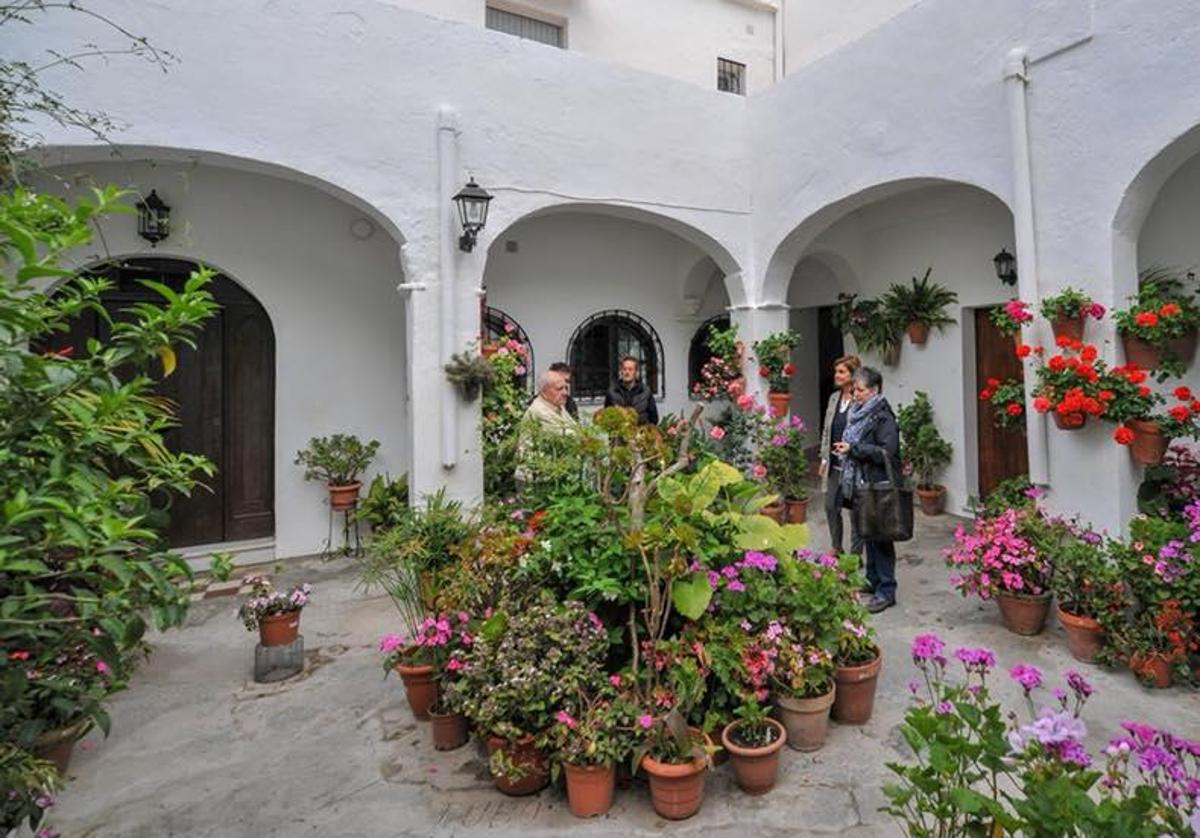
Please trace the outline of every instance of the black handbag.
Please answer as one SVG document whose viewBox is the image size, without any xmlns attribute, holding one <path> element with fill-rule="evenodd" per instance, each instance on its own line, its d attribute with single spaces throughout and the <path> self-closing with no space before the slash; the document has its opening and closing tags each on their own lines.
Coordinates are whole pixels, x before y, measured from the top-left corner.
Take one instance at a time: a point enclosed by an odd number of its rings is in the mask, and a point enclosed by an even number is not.
<svg viewBox="0 0 1200 838">
<path fill-rule="evenodd" d="M 873 484 L 863 483 L 856 487 L 853 511 L 858 525 L 859 534 L 865 541 L 886 542 L 904 542 L 913 538 L 914 522 L 913 491 L 907 481 L 896 482 L 891 457 L 885 454 L 884 462 L 888 477 L 886 482 Z"/>
</svg>

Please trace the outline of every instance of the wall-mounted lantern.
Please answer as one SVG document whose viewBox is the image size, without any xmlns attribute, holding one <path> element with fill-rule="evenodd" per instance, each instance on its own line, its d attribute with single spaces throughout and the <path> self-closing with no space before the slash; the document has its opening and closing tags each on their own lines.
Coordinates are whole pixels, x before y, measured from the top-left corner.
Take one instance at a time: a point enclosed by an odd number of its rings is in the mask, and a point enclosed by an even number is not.
<svg viewBox="0 0 1200 838">
<path fill-rule="evenodd" d="M 996 274 L 1000 281 L 1005 284 L 1011 286 L 1016 285 L 1018 278 L 1016 264 L 1016 257 L 1009 252 L 1004 248 L 993 258 Z"/>
<path fill-rule="evenodd" d="M 169 236 L 170 232 L 170 207 L 157 196 L 156 191 L 152 190 L 146 199 L 137 203 L 138 219 L 138 232 L 139 236 L 150 242 L 152 247 Z"/>
<path fill-rule="evenodd" d="M 489 203 L 493 197 L 471 178 L 468 183 L 453 198 L 457 206 L 463 233 L 459 241 L 460 250 L 471 253 L 476 242 L 477 235 L 484 227 L 486 223 Z"/>
</svg>

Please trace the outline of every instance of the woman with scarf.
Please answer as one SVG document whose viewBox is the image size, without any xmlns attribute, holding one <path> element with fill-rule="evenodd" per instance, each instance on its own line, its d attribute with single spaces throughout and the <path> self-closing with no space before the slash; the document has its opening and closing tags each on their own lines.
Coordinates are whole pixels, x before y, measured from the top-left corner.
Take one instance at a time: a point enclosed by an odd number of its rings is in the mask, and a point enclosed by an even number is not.
<svg viewBox="0 0 1200 838">
<path fill-rule="evenodd" d="M 857 487 L 864 484 L 880 483 L 889 480 L 884 458 L 890 460 L 894 475 L 902 474 L 899 456 L 899 432 L 896 418 L 889 404 L 882 394 L 882 376 L 877 370 L 864 366 L 853 372 L 853 401 L 841 441 L 833 445 L 833 450 L 843 458 L 841 481 L 843 501 L 853 505 Z M 877 613 L 895 605 L 896 584 L 895 573 L 896 554 L 893 542 L 865 541 L 868 586 L 872 595 L 866 606 L 871 613 Z"/>
</svg>

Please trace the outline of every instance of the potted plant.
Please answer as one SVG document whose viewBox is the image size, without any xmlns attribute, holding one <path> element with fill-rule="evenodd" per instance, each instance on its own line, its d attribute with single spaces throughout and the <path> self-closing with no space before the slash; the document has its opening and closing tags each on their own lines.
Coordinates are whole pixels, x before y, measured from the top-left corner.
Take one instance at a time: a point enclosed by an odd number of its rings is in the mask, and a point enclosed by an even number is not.
<svg viewBox="0 0 1200 838">
<path fill-rule="evenodd" d="M 805 425 L 801 417 L 793 415 L 759 426 L 758 453 L 758 463 L 754 468 L 755 475 L 761 479 L 765 479 L 771 489 L 778 493 L 786 507 L 786 511 L 780 523 L 805 523 L 807 519 L 807 489 L 808 463 L 805 452 Z"/>
<path fill-rule="evenodd" d="M 461 611 L 455 614 L 443 613 L 427 616 L 417 624 L 416 631 L 406 638 L 396 634 L 387 634 L 380 640 L 379 649 L 384 655 L 383 665 L 385 673 L 393 670 L 401 677 L 409 705 L 415 718 L 429 721 L 432 709 L 439 703 L 439 680 L 462 669 L 466 652 L 474 642 L 474 635 L 467 612 Z M 439 707 L 441 719 L 434 731 L 435 745 L 447 750 L 463 743 L 452 744 L 459 729 L 465 732 L 465 723 L 447 707 Z"/>
<path fill-rule="evenodd" d="M 924 345 L 930 329 L 942 329 L 957 322 L 946 311 L 958 302 L 957 294 L 944 286 L 930 280 L 932 268 L 928 268 L 923 278 L 912 277 L 910 285 L 892 284 L 882 299 L 882 306 L 892 314 L 895 321 L 904 325 L 910 340 L 915 345 Z"/>
<path fill-rule="evenodd" d="M 754 343 L 753 349 L 759 364 L 758 372 L 768 383 L 768 395 L 772 416 L 781 417 L 787 415 L 790 396 L 789 391 L 790 379 L 796 370 L 790 358 L 791 353 L 800 343 L 800 333 L 788 330 L 781 332 L 773 333 Z"/>
<path fill-rule="evenodd" d="M 1100 377 L 1105 371 L 1105 364 L 1100 360 L 1095 346 L 1060 337 L 1056 342 L 1061 351 L 1045 359 L 1037 368 L 1033 404 L 1034 409 L 1042 415 L 1050 411 L 1057 426 L 1064 430 L 1078 430 L 1084 426 L 1089 416 L 1101 416 L 1105 408 L 1100 397 Z"/>
<path fill-rule="evenodd" d="M 630 757 L 635 747 L 637 705 L 629 696 L 618 693 L 616 686 L 622 683 L 621 676 L 611 676 L 595 686 L 593 693 L 581 692 L 571 704 L 578 710 L 560 709 L 554 715 L 555 722 L 540 739 L 552 756 L 552 775 L 565 774 L 569 810 L 577 817 L 586 818 L 602 815 L 612 807 L 615 789 L 616 767 Z"/>
<path fill-rule="evenodd" d="M 1073 340 L 1082 341 L 1086 319 L 1090 317 L 1099 320 L 1104 317 L 1105 307 L 1092 299 L 1087 293 L 1068 287 L 1059 293 L 1042 298 L 1039 308 L 1041 315 L 1051 322 L 1053 333 L 1056 338 L 1063 336 Z"/>
<path fill-rule="evenodd" d="M 897 419 L 901 437 L 901 458 L 911 469 L 917 478 L 916 490 L 924 513 L 930 515 L 940 514 L 944 511 L 946 491 L 944 486 L 935 483 L 936 477 L 951 462 L 953 451 L 952 445 L 942 437 L 934 422 L 932 406 L 925 392 L 916 391 L 913 401 L 899 408 Z"/>
<path fill-rule="evenodd" d="M 1112 436 L 1117 443 L 1128 446 L 1134 464 L 1155 466 L 1161 463 L 1172 440 L 1184 438 L 1195 438 L 1200 430 L 1197 419 L 1200 414 L 1200 400 L 1195 399 L 1189 387 L 1182 385 L 1174 389 L 1173 395 L 1177 403 L 1162 411 L 1155 411 L 1164 401 L 1163 396 L 1152 392 L 1142 382 L 1146 373 L 1135 368 L 1117 367 L 1106 380 L 1106 391 L 1113 394 L 1105 403 L 1105 417 L 1120 424 Z"/>
<path fill-rule="evenodd" d="M 239 607 L 238 616 L 248 631 L 259 630 L 260 644 L 265 647 L 286 645 L 295 641 L 298 635 L 301 611 L 308 603 L 312 588 L 308 583 L 299 583 L 286 592 L 275 590 L 269 578 L 262 576 L 250 576 L 243 579 L 243 584 L 251 587 L 248 599 Z"/>
<path fill-rule="evenodd" d="M 635 754 L 636 763 L 648 776 L 652 802 L 657 815 L 670 820 L 684 820 L 698 812 L 703 802 L 706 771 L 709 765 L 712 748 L 707 736 L 698 728 L 688 726 L 683 716 L 678 710 L 672 709 L 659 719 L 644 711 L 637 719 L 646 741 Z"/>
<path fill-rule="evenodd" d="M 493 364 L 481 354 L 469 350 L 451 355 L 451 361 L 444 366 L 447 380 L 458 388 L 465 401 L 472 402 L 477 399 L 484 388 L 489 386 L 494 382 L 496 373 Z"/>
<path fill-rule="evenodd" d="M 1063 522 L 1050 530 L 1059 536 L 1053 539 L 1054 565 L 1051 580 L 1051 590 L 1056 600 L 1058 618 L 1065 631 L 1070 652 L 1079 662 L 1092 663 L 1104 645 L 1104 631 L 1098 619 L 1113 603 L 1113 586 L 1117 579 L 1097 534 Z"/>
<path fill-rule="evenodd" d="M 370 465 L 380 445 L 378 441 L 372 440 L 365 444 L 354 435 L 336 434 L 328 437 L 313 437 L 306 448 L 298 452 L 295 464 L 305 466 L 305 480 L 324 482 L 328 487 L 331 509 L 343 511 L 353 508 L 356 504 L 361 484 L 357 479 L 358 475 Z"/>
<path fill-rule="evenodd" d="M 355 519 L 369 524 L 373 533 L 378 533 L 398 525 L 411 514 L 407 473 L 394 480 L 389 475 L 378 474 L 371 482 L 365 495 L 359 503 L 354 515 Z"/>
<path fill-rule="evenodd" d="M 1006 629 L 1021 635 L 1036 635 L 1044 626 L 1050 603 L 1050 561 L 1037 550 L 1038 539 L 1043 538 L 1044 516 L 1035 505 L 1008 509 L 995 516 L 977 518 L 970 532 L 961 524 L 955 531 L 954 544 L 946 553 L 946 561 L 954 572 L 950 582 L 965 596 L 972 595 L 997 601 Z"/>
<path fill-rule="evenodd" d="M 710 325 L 706 343 L 710 355 L 700 370 L 699 380 L 693 384 L 693 395 L 705 401 L 733 401 L 743 394 L 745 389 L 742 365 L 744 348 L 742 342 L 737 339 L 737 324 L 732 324 L 726 329 L 721 329 L 714 325 Z"/>
<path fill-rule="evenodd" d="M 1017 298 L 1012 298 L 1002 305 L 992 308 L 988 317 L 1001 333 L 1012 337 L 1018 346 L 1023 344 L 1021 330 L 1023 326 L 1033 321 L 1034 315 L 1029 309 L 1029 304 Z"/>
<path fill-rule="evenodd" d="M 1137 292 L 1130 297 L 1130 306 L 1113 312 L 1127 362 L 1145 370 L 1163 369 L 1161 376 L 1180 373 L 1189 366 L 1195 353 L 1197 326 L 1200 322 L 1200 311 L 1194 298 L 1194 291 L 1186 288 L 1183 281 L 1171 271 L 1159 269 L 1144 273 L 1140 278 Z"/>
<path fill-rule="evenodd" d="M 979 393 L 979 400 L 988 403 L 992 409 L 992 420 L 995 427 L 1002 429 L 1013 429 L 1025 427 L 1025 390 L 1023 381 L 1011 378 L 1002 380 L 991 376 Z"/>
<path fill-rule="evenodd" d="M 780 718 L 786 730 L 787 745 L 796 750 L 808 752 L 818 750 L 824 745 L 831 710 L 835 697 L 834 665 L 830 652 L 826 649 L 796 641 L 789 631 L 787 639 L 781 642 L 773 679 L 772 696 Z"/>
<path fill-rule="evenodd" d="M 739 787 L 747 794 L 755 796 L 765 794 L 774 788 L 778 771 L 780 751 L 786 741 L 786 730 L 781 723 L 769 717 L 765 706 L 757 695 L 749 693 L 736 711 L 737 720 L 725 726 L 721 736 L 721 743 L 729 753 Z"/>
<path fill-rule="evenodd" d="M 834 658 L 836 691 L 832 711 L 832 718 L 843 724 L 864 724 L 871 718 L 879 675 L 882 668 L 882 653 L 876 642 L 874 628 L 869 621 L 869 615 L 864 606 L 847 590 L 847 596 L 840 602 L 843 615 Z M 855 587 L 861 587 L 862 579 L 855 560 L 852 572 L 847 574 L 848 583 L 859 582 Z"/>
<path fill-rule="evenodd" d="M 903 325 L 892 311 L 879 300 L 871 299 L 858 300 L 857 295 L 843 293 L 838 296 L 839 301 L 834 313 L 834 321 L 838 328 L 852 336 L 860 352 L 869 352 L 878 354 L 885 365 L 894 366 L 899 363 Z"/>
</svg>

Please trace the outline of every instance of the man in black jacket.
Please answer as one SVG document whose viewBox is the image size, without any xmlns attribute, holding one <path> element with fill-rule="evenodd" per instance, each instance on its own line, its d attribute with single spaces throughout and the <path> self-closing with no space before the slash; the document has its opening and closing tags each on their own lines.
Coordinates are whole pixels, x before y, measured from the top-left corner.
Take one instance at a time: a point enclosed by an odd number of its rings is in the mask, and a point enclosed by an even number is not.
<svg viewBox="0 0 1200 838">
<path fill-rule="evenodd" d="M 658 424 L 658 412 L 653 393 L 640 379 L 638 359 L 626 354 L 619 362 L 618 381 L 609 388 L 605 400 L 605 408 L 614 406 L 631 408 L 636 411 L 638 424 Z"/>
</svg>

